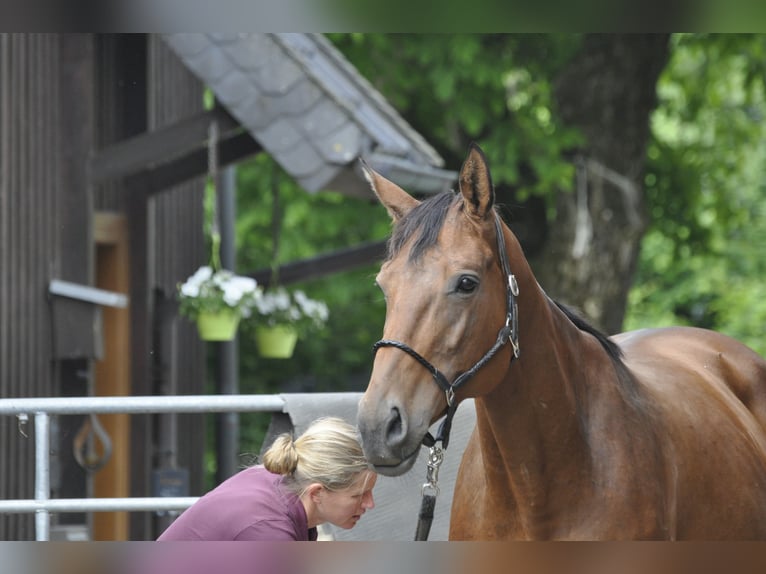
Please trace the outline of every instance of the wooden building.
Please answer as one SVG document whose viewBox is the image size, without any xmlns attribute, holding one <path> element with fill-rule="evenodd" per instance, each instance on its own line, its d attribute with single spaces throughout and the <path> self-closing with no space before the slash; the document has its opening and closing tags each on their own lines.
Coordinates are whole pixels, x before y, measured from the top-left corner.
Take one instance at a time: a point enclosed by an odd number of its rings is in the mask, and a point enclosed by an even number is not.
<svg viewBox="0 0 766 574">
<path fill-rule="evenodd" d="M 205 393 L 205 349 L 188 322 L 178 320 L 174 300 L 176 285 L 207 259 L 203 235 L 202 191 L 209 166 L 207 140 L 212 120 L 219 128 L 218 157 L 222 168 L 262 151 L 271 154 L 308 192 L 329 188 L 356 195 L 369 192 L 355 170 L 356 157 L 364 155 L 377 170 L 411 188 L 431 193 L 451 186 L 454 174 L 441 169 L 441 159 L 322 36 L 311 34 L 187 34 L 164 36 L 149 34 L 1 34 L 0 39 L 0 397 L 102 396 Z M 198 415 L 179 415 L 177 434 L 185 440 L 169 440 L 158 417 L 146 415 L 56 416 L 52 422 L 52 497 L 152 496 L 152 473 L 171 455 L 174 462 L 189 470 L 188 494 L 202 494 L 204 430 Z M 147 540 L 157 535 L 157 517 L 152 513 L 96 513 L 55 515 L 52 533 L 60 539 Z M 34 498 L 34 429 L 9 416 L 0 418 L 0 498 Z M 34 540 L 34 516 L 27 514 L 0 515 L 0 540 Z M 215 94 L 220 107 L 205 111 L 202 96 L 207 85 Z"/>
</svg>

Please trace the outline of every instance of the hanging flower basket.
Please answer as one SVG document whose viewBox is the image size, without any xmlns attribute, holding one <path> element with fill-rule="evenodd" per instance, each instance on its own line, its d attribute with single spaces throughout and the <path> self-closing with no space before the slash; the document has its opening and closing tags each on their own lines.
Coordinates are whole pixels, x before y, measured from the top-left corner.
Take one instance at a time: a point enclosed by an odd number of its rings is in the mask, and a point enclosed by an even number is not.
<svg viewBox="0 0 766 574">
<path fill-rule="evenodd" d="M 296 329 L 290 325 L 283 324 L 271 326 L 265 325 L 256 325 L 255 330 L 256 341 L 259 352 L 262 357 L 269 358 L 278 358 L 283 359 L 292 357 L 298 337 Z"/>
<path fill-rule="evenodd" d="M 327 306 L 324 302 L 311 299 L 301 290 L 289 291 L 283 287 L 275 287 L 260 293 L 254 302 L 253 313 L 255 325 L 256 341 L 262 356 L 274 358 L 288 358 L 292 356 L 297 339 L 315 331 L 321 330 L 327 321 L 329 312 Z M 284 340 L 277 347 L 276 340 Z"/>
<path fill-rule="evenodd" d="M 240 315 L 233 311 L 222 310 L 215 312 L 200 312 L 196 319 L 199 336 L 202 340 L 211 341 L 230 341 L 235 338 L 240 319 Z"/>
<path fill-rule="evenodd" d="M 214 271 L 210 266 L 202 266 L 183 283 L 178 285 L 179 312 L 196 323 L 201 339 L 209 341 L 226 341 L 234 339 L 241 319 L 249 317 L 256 300 L 260 293 L 257 283 L 252 278 L 235 275 L 232 271 L 222 270 Z"/>
</svg>

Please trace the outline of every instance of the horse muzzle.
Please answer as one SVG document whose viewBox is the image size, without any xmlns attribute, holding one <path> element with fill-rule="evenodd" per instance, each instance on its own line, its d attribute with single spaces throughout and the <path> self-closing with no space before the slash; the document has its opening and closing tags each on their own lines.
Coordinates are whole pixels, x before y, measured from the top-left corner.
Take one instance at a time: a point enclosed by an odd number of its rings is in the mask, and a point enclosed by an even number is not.
<svg viewBox="0 0 766 574">
<path fill-rule="evenodd" d="M 427 425 L 422 429 L 413 427 L 410 423 L 410 419 L 396 406 L 384 408 L 369 408 L 370 403 L 363 399 L 360 403 L 357 423 L 362 439 L 363 450 L 369 462 L 379 474 L 386 476 L 398 476 L 408 471 L 414 465 L 419 453 L 422 440 L 428 430 Z"/>
</svg>

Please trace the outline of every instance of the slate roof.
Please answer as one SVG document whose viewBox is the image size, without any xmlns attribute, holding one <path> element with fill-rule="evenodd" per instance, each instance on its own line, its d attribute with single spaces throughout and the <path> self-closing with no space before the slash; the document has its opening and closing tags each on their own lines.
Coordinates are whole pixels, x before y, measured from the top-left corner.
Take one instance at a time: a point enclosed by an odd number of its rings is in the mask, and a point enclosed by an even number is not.
<svg viewBox="0 0 766 574">
<path fill-rule="evenodd" d="M 360 174 L 357 158 L 362 157 L 376 170 L 411 192 L 434 193 L 451 189 L 457 173 L 442 169 L 444 159 L 393 108 L 385 99 L 345 58 L 322 34 L 294 33 L 183 33 L 163 35 L 164 40 L 192 72 L 213 91 L 217 98 L 275 160 L 308 192 L 331 188 L 349 195 L 368 196 L 371 192 Z"/>
</svg>

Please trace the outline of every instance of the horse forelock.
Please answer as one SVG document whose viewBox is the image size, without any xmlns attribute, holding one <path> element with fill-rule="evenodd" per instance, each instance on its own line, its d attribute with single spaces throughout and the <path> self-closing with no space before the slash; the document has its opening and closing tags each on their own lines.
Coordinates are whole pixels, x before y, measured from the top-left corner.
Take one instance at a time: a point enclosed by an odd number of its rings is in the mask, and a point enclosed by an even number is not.
<svg viewBox="0 0 766 574">
<path fill-rule="evenodd" d="M 438 235 L 444 224 L 447 214 L 452 206 L 461 201 L 461 196 L 453 192 L 444 192 L 424 200 L 396 223 L 388 242 L 388 259 L 392 259 L 400 253 L 404 245 L 414 239 L 409 255 L 409 261 L 418 261 L 428 249 L 437 243 Z"/>
</svg>

